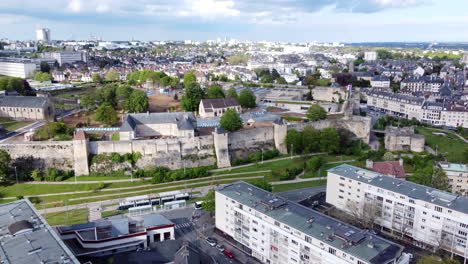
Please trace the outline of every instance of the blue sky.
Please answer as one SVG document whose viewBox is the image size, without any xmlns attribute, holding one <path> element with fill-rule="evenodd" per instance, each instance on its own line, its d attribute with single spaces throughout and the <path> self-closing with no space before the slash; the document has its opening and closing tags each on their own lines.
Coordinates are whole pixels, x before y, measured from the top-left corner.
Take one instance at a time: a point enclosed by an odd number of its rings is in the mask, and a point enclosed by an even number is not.
<svg viewBox="0 0 468 264">
<path fill-rule="evenodd" d="M 370 41 L 468 41 L 468 0 L 462 0 L 164 0 L 0 0 L 0 38 L 25 40 L 34 39 L 34 29 L 41 27 L 51 28 L 53 39 L 88 39 L 91 33 L 106 40 L 128 40 L 133 38 L 143 40 L 166 40 L 170 39 L 183 40 L 205 40 L 225 37 L 246 40 L 288 41 L 292 42 L 319 41 L 361 42 Z"/>
</svg>

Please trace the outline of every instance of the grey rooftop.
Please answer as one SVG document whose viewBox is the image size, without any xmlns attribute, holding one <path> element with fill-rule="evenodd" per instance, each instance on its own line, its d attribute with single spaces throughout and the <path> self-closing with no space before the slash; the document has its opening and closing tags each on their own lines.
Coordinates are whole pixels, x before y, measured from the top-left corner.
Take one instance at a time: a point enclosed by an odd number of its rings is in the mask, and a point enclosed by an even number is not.
<svg viewBox="0 0 468 264">
<path fill-rule="evenodd" d="M 322 242 L 367 262 L 377 264 L 386 263 L 399 257 L 404 247 L 372 234 L 368 231 L 362 230 L 316 211 L 284 198 L 279 195 L 274 194 L 242 181 L 234 183 L 224 186 L 217 189 L 218 192 L 242 204 L 260 212 L 290 227 L 300 231 Z"/>
<path fill-rule="evenodd" d="M 55 232 L 39 214 L 31 203 L 27 200 L 16 201 L 0 205 L 0 263 L 9 264 L 57 263 L 80 263 L 65 245 Z"/>
<path fill-rule="evenodd" d="M 387 190 L 404 195 L 405 195 L 414 200 L 420 200 L 463 213 L 468 213 L 468 197 L 465 197 L 418 184 L 412 182 L 391 177 L 371 171 L 346 164 L 344 164 L 328 170 L 329 172 L 348 178 L 362 182 Z"/>
<path fill-rule="evenodd" d="M 191 130 L 195 129 L 196 125 L 196 118 L 194 114 L 190 112 L 177 112 L 173 113 L 149 113 L 129 114 L 126 116 L 124 121 L 121 127 L 121 131 L 134 131 L 137 125 L 150 124 L 176 124 L 180 130 Z"/>
</svg>

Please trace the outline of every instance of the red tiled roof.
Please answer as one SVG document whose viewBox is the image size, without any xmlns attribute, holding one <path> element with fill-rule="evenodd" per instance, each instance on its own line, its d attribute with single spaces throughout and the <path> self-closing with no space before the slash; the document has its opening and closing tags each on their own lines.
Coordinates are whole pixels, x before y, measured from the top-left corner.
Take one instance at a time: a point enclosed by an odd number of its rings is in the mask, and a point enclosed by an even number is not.
<svg viewBox="0 0 468 264">
<path fill-rule="evenodd" d="M 406 175 L 403 166 L 400 165 L 399 161 L 388 161 L 384 162 L 374 162 L 373 165 L 373 170 L 379 173 L 395 177 L 396 178 L 406 178 Z"/>
</svg>

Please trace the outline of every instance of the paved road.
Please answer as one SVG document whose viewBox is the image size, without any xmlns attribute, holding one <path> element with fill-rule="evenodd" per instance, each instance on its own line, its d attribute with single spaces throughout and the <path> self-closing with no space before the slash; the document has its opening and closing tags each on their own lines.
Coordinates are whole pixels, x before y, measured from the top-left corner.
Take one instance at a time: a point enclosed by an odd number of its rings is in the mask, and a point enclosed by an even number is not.
<svg viewBox="0 0 468 264">
<path fill-rule="evenodd" d="M 7 136 L 1 140 L 0 139 L 0 143 L 8 140 L 11 138 L 18 136 L 30 131 L 30 130 L 34 130 L 42 126 L 47 122 L 43 121 L 36 121 L 36 122 L 16 130 L 12 132 L 7 133 Z"/>
</svg>

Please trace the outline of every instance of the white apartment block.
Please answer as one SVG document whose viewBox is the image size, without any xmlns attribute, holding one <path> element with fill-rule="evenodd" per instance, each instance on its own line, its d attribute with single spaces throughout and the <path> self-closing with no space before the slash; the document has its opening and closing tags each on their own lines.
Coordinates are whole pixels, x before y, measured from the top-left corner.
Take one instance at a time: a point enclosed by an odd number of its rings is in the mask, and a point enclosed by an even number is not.
<svg viewBox="0 0 468 264">
<path fill-rule="evenodd" d="M 33 62 L 26 61 L 4 60 L 0 60 L 0 74 L 3 75 L 22 78 L 30 78 L 34 77 L 34 73 L 36 69 L 36 64 Z"/>
<path fill-rule="evenodd" d="M 439 162 L 439 167 L 446 173 L 449 180 L 449 186 L 453 193 L 461 194 L 467 196 L 468 196 L 468 164 L 461 164 L 445 162 Z"/>
<path fill-rule="evenodd" d="M 77 62 L 87 62 L 87 57 L 86 53 L 82 52 L 70 51 L 58 51 L 56 52 L 45 52 L 40 55 L 44 58 L 52 58 L 56 60 L 57 60 L 58 64 L 61 66 L 66 63 L 71 64 Z"/>
<path fill-rule="evenodd" d="M 377 52 L 373 51 L 368 51 L 370 52 L 365 52 L 364 55 L 364 60 L 367 61 L 373 61 L 377 60 L 378 56 Z"/>
<path fill-rule="evenodd" d="M 378 75 L 380 76 L 376 76 L 370 81 L 371 87 L 376 88 L 383 88 L 387 89 L 390 88 L 390 80 L 387 76 L 383 75 Z"/>
<path fill-rule="evenodd" d="M 401 117 L 407 119 L 413 119 L 436 126 L 440 126 L 463 127 L 468 128 L 468 106 L 459 106 L 452 104 L 433 102 L 427 101 L 423 98 L 404 95 L 381 91 L 368 91 L 366 92 L 367 100 L 367 105 L 369 109 L 379 111 L 391 115 Z"/>
<path fill-rule="evenodd" d="M 384 232 L 392 233 L 417 246 L 434 250 L 443 249 L 463 257 L 467 257 L 468 221 L 468 198 L 410 182 L 394 178 L 371 171 L 345 164 L 328 170 L 326 202 L 345 212 L 352 213 L 352 210 L 360 210 L 364 207 L 369 208 L 375 208 L 376 215 L 373 223 Z"/>
<path fill-rule="evenodd" d="M 407 78 L 402 81 L 400 85 L 400 89 L 403 91 L 412 92 L 425 92 L 438 93 L 440 89 L 444 83 L 444 80 L 440 78 L 431 76 L 413 76 Z"/>
<path fill-rule="evenodd" d="M 245 182 L 237 182 L 216 189 L 215 195 L 216 207 L 216 228 L 244 246 L 251 255 L 263 263 L 280 264 L 292 263 L 309 264 L 315 263 L 328 264 L 337 264 L 352 263 L 356 264 L 373 263 L 377 264 L 396 263 L 407 263 L 402 257 L 403 247 L 373 234 L 368 231 L 359 229 L 279 196 L 271 193 Z"/>
</svg>

